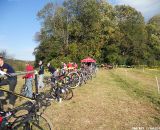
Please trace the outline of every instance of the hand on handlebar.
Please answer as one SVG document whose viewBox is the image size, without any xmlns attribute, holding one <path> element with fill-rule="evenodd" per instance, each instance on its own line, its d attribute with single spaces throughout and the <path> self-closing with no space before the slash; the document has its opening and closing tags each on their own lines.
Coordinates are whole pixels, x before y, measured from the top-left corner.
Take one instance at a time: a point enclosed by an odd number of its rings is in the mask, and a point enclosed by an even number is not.
<svg viewBox="0 0 160 130">
<path fill-rule="evenodd" d="M 0 75 L 6 75 L 7 73 L 3 71 L 0 70 Z"/>
<path fill-rule="evenodd" d="M 8 76 L 11 77 L 12 75 L 3 71 L 0 70 L 0 75 L 4 76 Z"/>
</svg>

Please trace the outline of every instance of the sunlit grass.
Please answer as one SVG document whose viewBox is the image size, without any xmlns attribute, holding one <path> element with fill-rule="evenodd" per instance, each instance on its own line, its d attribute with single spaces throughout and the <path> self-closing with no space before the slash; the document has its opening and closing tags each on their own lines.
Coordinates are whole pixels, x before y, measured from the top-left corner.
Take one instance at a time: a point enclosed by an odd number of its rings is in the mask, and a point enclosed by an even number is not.
<svg viewBox="0 0 160 130">
<path fill-rule="evenodd" d="M 131 69 L 117 68 L 119 69 L 107 70 L 99 70 L 96 78 L 89 81 L 81 87 L 74 89 L 74 96 L 72 100 L 68 101 L 62 101 L 62 103 L 58 103 L 53 101 L 51 106 L 48 107 L 45 112 L 48 118 L 52 120 L 53 125 L 55 129 L 60 130 L 83 130 L 87 129 L 91 130 L 96 129 L 94 130 L 101 129 L 106 130 L 132 129 L 132 127 L 140 126 L 146 128 L 149 126 L 155 127 L 160 125 L 160 115 L 159 111 L 160 105 L 160 94 L 158 94 L 157 89 L 155 78 L 155 75 L 159 76 L 159 70 L 141 69 Z M 19 93 L 24 81 L 21 77 L 19 77 L 17 86 L 16 88 L 16 92 Z M 18 99 L 17 104 L 21 103 Z"/>
</svg>

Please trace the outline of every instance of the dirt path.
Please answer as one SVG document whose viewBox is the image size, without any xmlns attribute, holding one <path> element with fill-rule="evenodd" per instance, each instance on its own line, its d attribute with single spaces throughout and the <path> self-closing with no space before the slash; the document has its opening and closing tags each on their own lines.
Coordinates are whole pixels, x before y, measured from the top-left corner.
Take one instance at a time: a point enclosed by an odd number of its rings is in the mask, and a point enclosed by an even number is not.
<svg viewBox="0 0 160 130">
<path fill-rule="evenodd" d="M 134 99 L 134 98 L 129 96 L 126 91 L 121 88 L 112 76 L 110 72 L 106 70 L 102 71 L 99 71 L 97 77 L 90 81 L 85 85 L 74 90 L 74 98 L 70 101 L 65 101 L 61 103 L 53 103 L 46 111 L 46 113 L 51 120 L 52 118 L 53 125 L 55 126 L 55 130 L 127 130 L 132 130 L 133 127 L 149 127 L 147 126 L 158 127 L 159 123 L 155 122 L 154 117 L 158 115 L 157 111 L 153 109 L 149 103 Z"/>
</svg>

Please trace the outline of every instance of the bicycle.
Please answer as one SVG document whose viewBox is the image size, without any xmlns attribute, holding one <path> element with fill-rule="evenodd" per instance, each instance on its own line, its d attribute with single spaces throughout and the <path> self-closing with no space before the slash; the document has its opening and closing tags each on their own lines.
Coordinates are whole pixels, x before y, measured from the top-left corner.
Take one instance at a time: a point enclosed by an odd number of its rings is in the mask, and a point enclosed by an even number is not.
<svg viewBox="0 0 160 130">
<path fill-rule="evenodd" d="M 9 94 L 13 94 L 21 98 L 27 99 L 28 101 L 17 107 L 8 111 L 1 110 L 0 118 L 1 120 L 0 125 L 0 129 L 5 130 L 52 130 L 53 128 L 52 124 L 51 123 L 46 117 L 43 113 L 46 107 L 48 107 L 50 104 L 49 100 L 46 99 L 43 94 L 39 94 L 37 93 L 38 91 L 34 94 L 33 93 L 33 98 L 26 97 L 20 94 L 15 93 L 4 89 L 5 88 L 0 88 L 0 92 L 1 91 L 5 92 Z M 22 110 L 26 110 L 27 113 L 19 116 L 15 115 Z M 14 118 L 14 120 L 12 121 L 9 120 L 12 118 Z M 41 108 L 43 110 L 40 112 Z M 37 88 L 37 83 L 36 86 Z"/>
<path fill-rule="evenodd" d="M 70 78 L 68 76 L 63 75 L 55 77 L 52 76 L 43 78 L 46 80 L 44 80 L 45 86 L 50 86 L 50 90 L 49 91 L 45 93 L 46 97 L 50 98 L 51 99 L 55 99 L 59 100 L 59 98 L 63 99 L 64 100 L 70 100 L 73 96 L 73 92 L 69 85 L 70 85 Z"/>
<path fill-rule="evenodd" d="M 4 114 L 2 115 L 1 113 L 1 117 L 4 118 L 0 125 L 0 128 L 4 130 L 11 130 L 9 129 L 16 130 L 52 130 L 53 127 L 49 120 L 43 115 L 43 111 L 45 110 L 45 108 L 50 105 L 49 101 L 44 98 L 43 94 L 35 94 L 33 99 L 26 97 L 25 97 L 22 95 L 6 90 L 2 88 L 0 88 L 0 90 L 11 94 L 14 94 L 19 97 L 27 99 L 28 101 L 17 107 L 13 109 L 6 112 L 4 111 L 0 111 Z M 16 113 L 20 111 L 21 110 L 26 110 L 27 112 L 28 113 L 20 116 L 16 116 Z M 11 122 L 8 120 L 12 118 L 13 117 L 16 119 L 12 122 Z M 40 108 L 41 108 L 44 107 L 42 111 L 42 112 L 40 112 Z M 11 114 L 9 116 L 5 116 L 9 113 Z M 4 120 L 5 124 L 3 123 L 2 123 Z"/>
</svg>

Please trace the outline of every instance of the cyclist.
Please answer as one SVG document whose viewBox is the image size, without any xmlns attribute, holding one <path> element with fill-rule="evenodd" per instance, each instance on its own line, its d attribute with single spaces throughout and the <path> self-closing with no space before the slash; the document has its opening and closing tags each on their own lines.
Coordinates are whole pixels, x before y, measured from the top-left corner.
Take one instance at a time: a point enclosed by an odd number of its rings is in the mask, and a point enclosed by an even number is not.
<svg viewBox="0 0 160 130">
<path fill-rule="evenodd" d="M 15 73 L 15 71 L 12 66 L 4 62 L 4 58 L 1 54 L 0 57 L 0 67 L 1 75 L 6 75 L 7 77 L 6 79 L 2 78 L 4 79 L 1 79 L 0 84 L 0 86 L 9 85 L 9 90 L 13 92 L 14 92 L 15 88 L 17 84 L 17 76 L 9 76 L 9 74 L 14 73 Z M 12 94 L 8 94 L 8 97 L 7 95 L 6 100 L 10 100 L 9 101 L 8 107 L 10 108 L 13 108 L 14 104 L 15 104 L 16 96 Z M 0 96 L 2 100 L 3 99 L 5 98 L 4 95 L 4 94 L 1 90 L 0 92 Z"/>
<path fill-rule="evenodd" d="M 58 75 L 57 76 L 57 71 L 56 70 L 53 66 L 52 67 L 50 63 L 47 64 L 48 70 L 51 74 L 52 75 L 51 80 L 55 85 L 55 81 Z M 55 91 L 56 96 L 55 94 L 56 98 L 56 100 L 59 102 L 61 102 L 62 99 L 60 97 L 60 89 L 58 86 Z"/>
<path fill-rule="evenodd" d="M 33 92 L 32 91 L 32 87 L 33 75 L 34 77 L 33 73 L 34 72 L 30 73 L 27 73 L 24 77 L 23 75 L 23 80 L 25 77 L 26 94 L 26 96 L 32 98 Z M 28 63 L 30 62 L 27 62 L 26 65 L 26 72 L 34 71 L 33 66 Z"/>
</svg>

